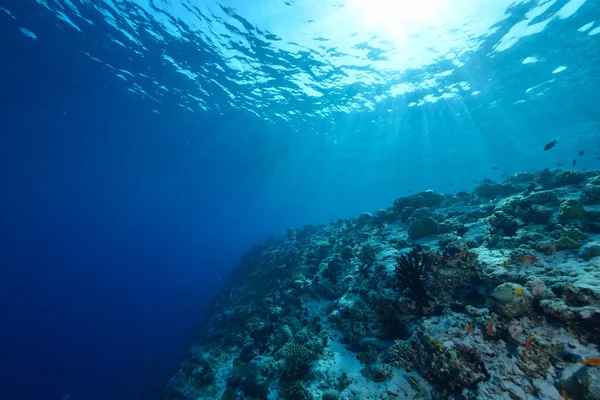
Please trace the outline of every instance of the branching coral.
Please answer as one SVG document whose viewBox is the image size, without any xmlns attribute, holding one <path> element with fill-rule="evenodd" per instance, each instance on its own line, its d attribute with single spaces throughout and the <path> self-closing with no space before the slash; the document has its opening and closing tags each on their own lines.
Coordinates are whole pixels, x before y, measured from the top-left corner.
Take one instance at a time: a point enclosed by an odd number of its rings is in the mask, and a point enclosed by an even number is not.
<svg viewBox="0 0 600 400">
<path fill-rule="evenodd" d="M 424 283 L 425 276 L 423 276 L 425 264 L 423 256 L 423 249 L 419 246 L 414 246 L 411 251 L 402 255 L 397 261 L 397 265 L 395 269 L 395 276 L 401 290 L 409 297 L 424 306 L 428 305 L 431 298 L 427 292 Z"/>
<path fill-rule="evenodd" d="M 304 345 L 293 342 L 287 344 L 279 350 L 278 355 L 285 360 L 286 366 L 293 376 L 302 376 L 308 369 L 311 363 L 315 358 L 315 354 L 311 349 Z"/>
<path fill-rule="evenodd" d="M 309 398 L 309 394 L 307 389 L 303 382 L 298 380 L 294 380 L 286 388 L 282 396 L 287 400 L 304 400 Z"/>
</svg>

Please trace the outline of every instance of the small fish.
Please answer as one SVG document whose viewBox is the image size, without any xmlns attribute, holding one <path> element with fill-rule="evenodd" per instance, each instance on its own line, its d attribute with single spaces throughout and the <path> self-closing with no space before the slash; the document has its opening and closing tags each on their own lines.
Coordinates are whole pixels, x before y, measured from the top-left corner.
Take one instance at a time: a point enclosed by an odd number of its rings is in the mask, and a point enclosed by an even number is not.
<svg viewBox="0 0 600 400">
<path fill-rule="evenodd" d="M 589 366 L 600 366 L 600 357 L 590 357 L 586 359 L 584 359 L 581 361 L 584 365 Z"/>
<path fill-rule="evenodd" d="M 467 250 L 462 250 L 459 254 L 459 258 L 464 258 L 467 254 Z"/>
<path fill-rule="evenodd" d="M 564 164 L 559 162 L 555 164 L 556 166 L 560 167 L 564 166 Z"/>
<path fill-rule="evenodd" d="M 412 192 L 412 189 L 410 189 L 409 188 L 408 193 Z"/>
<path fill-rule="evenodd" d="M 487 333 L 489 336 L 493 336 L 494 334 L 494 322 L 495 321 L 491 320 L 488 325 L 487 329 Z"/>
<path fill-rule="evenodd" d="M 569 400 L 569 398 L 565 390 L 563 389 L 561 393 L 562 398 L 565 400 Z"/>
<path fill-rule="evenodd" d="M 492 169 L 494 170 L 498 170 L 501 169 L 497 166 L 493 166 Z"/>
<path fill-rule="evenodd" d="M 473 323 L 470 323 L 467 328 L 466 333 L 466 335 L 470 335 L 472 333 L 473 327 Z"/>
<path fill-rule="evenodd" d="M 575 166 L 576 164 L 576 160 L 572 160 L 572 166 Z"/>
<path fill-rule="evenodd" d="M 418 382 L 414 377 L 410 376 L 407 377 L 407 378 L 411 385 L 420 393 L 422 393 L 423 392 L 421 388 L 419 383 Z"/>
<path fill-rule="evenodd" d="M 532 336 L 530 336 L 527 340 L 525 345 L 525 349 L 526 351 L 530 351 L 530 349 L 531 349 L 534 337 Z"/>
<path fill-rule="evenodd" d="M 488 294 L 489 300 L 494 304 L 505 305 L 514 301 L 517 294 L 517 289 L 523 290 L 520 288 L 512 288 L 509 286 L 502 286 L 496 288 L 489 293 Z"/>
<path fill-rule="evenodd" d="M 554 147 L 557 143 L 557 142 L 558 141 L 554 140 L 545 145 L 543 150 L 546 151 L 547 151 Z"/>
<path fill-rule="evenodd" d="M 515 288 L 514 291 L 515 294 L 518 295 L 522 295 L 524 291 L 523 288 Z"/>
<path fill-rule="evenodd" d="M 529 385 L 526 386 L 526 391 L 530 394 L 535 394 L 536 392 L 535 388 L 533 386 Z"/>
<path fill-rule="evenodd" d="M 499 195 L 494 196 L 490 201 L 491 202 L 497 201 L 495 200 L 497 199 Z"/>
<path fill-rule="evenodd" d="M 508 267 L 508 263 L 505 259 L 503 262 L 503 265 L 506 269 Z"/>
<path fill-rule="evenodd" d="M 578 154 L 579 156 L 583 156 L 585 154 L 585 150 L 580 150 Z"/>
<path fill-rule="evenodd" d="M 539 261 L 539 259 L 532 255 L 525 255 L 521 260 L 521 264 L 533 264 Z"/>
</svg>

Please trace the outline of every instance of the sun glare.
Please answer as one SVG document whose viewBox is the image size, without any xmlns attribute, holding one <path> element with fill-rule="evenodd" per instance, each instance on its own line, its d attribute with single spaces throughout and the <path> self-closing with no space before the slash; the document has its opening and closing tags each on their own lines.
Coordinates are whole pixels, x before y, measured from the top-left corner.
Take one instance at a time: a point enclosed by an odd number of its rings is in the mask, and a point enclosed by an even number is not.
<svg viewBox="0 0 600 400">
<path fill-rule="evenodd" d="M 449 3 L 452 0 L 350 0 L 348 6 L 358 17 L 366 30 L 380 34 L 392 40 L 402 42 L 408 37 L 428 29 L 441 29 L 450 15 L 452 10 Z"/>
</svg>

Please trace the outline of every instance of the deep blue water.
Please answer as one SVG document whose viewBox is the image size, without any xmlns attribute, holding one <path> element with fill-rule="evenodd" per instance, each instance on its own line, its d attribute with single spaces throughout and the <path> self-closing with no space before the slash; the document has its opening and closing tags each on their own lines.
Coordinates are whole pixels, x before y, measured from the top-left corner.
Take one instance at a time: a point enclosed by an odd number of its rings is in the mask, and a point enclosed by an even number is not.
<svg viewBox="0 0 600 400">
<path fill-rule="evenodd" d="M 243 252 L 268 235 L 281 233 L 285 228 L 350 216 L 390 205 L 395 197 L 430 188 L 443 192 L 470 189 L 483 178 L 502 179 L 503 175 L 560 165 L 588 170 L 600 168 L 600 72 L 600 0 L 484 1 L 479 9 L 465 0 L 423 1 L 429 8 L 373 11 L 393 6 L 383 0 L 373 1 L 366 10 L 353 1 L 331 3 L 264 1 L 254 4 L 232 1 L 221 6 L 213 2 L 166 1 L 0 0 L 0 222 L 0 313 L 1 399 L 60 399 L 68 393 L 73 400 L 156 398 L 202 321 L 208 304 Z M 547 153 L 540 149 L 555 138 L 559 144 Z M 400 21 L 382 20 L 387 14 L 405 16 Z"/>
</svg>

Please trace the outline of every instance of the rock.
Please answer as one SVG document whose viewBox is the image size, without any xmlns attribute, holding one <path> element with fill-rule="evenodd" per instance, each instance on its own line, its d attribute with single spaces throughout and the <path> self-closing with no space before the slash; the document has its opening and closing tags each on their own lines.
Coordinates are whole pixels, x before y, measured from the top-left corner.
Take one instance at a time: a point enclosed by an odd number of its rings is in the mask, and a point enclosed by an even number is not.
<svg viewBox="0 0 600 400">
<path fill-rule="evenodd" d="M 560 384 L 570 398 L 585 400 L 600 400 L 600 368 L 592 367 L 581 367 L 572 375 Z"/>
<path fill-rule="evenodd" d="M 454 316 L 446 316 L 442 317 L 433 317 L 424 321 L 411 336 L 411 348 L 415 355 L 415 364 L 426 379 L 435 384 L 439 384 L 452 390 L 475 389 L 479 383 L 485 380 L 488 373 L 484 360 L 485 351 L 476 343 L 463 341 L 464 335 L 464 327 L 470 323 L 467 319 L 456 321 Z M 455 325 L 457 328 L 448 328 Z"/>
<path fill-rule="evenodd" d="M 555 286 L 557 290 L 559 290 L 562 298 L 568 305 L 577 306 L 593 306 L 600 307 L 600 288 L 596 287 L 596 282 L 591 283 L 591 284 L 584 281 L 580 281 L 573 283 L 568 283 Z"/>
<path fill-rule="evenodd" d="M 596 185 L 588 184 L 583 188 L 583 192 L 579 199 L 582 203 L 587 205 L 600 204 L 600 186 Z"/>
<path fill-rule="evenodd" d="M 544 282 L 540 279 L 536 279 L 527 283 L 527 287 L 531 292 L 535 299 L 546 299 L 554 297 L 554 294 L 550 291 L 548 289 Z"/>
<path fill-rule="evenodd" d="M 579 249 L 582 245 L 576 241 L 567 237 L 564 237 L 564 236 L 559 239 L 553 242 L 553 244 L 555 247 L 557 251 L 570 250 L 575 250 Z"/>
<path fill-rule="evenodd" d="M 572 306 L 567 304 L 563 299 L 556 298 L 554 299 L 546 299 L 540 300 L 539 304 L 544 313 L 560 320 L 569 326 L 572 326 L 578 329 L 588 330 L 596 334 L 600 333 L 600 309 L 597 307 L 588 305 L 578 306 Z"/>
<path fill-rule="evenodd" d="M 588 206 L 584 207 L 584 209 L 586 217 L 586 222 L 599 223 L 600 221 L 600 205 L 596 205 L 594 206 Z"/>
<path fill-rule="evenodd" d="M 459 227 L 461 226 L 460 222 L 459 222 L 454 219 L 448 219 L 438 224 L 438 233 L 442 234 L 443 233 L 456 232 Z"/>
<path fill-rule="evenodd" d="M 553 214 L 553 210 L 549 208 L 540 205 L 534 204 L 525 211 L 522 216 L 523 221 L 535 224 L 545 224 L 549 223 L 551 218 Z"/>
<path fill-rule="evenodd" d="M 518 223 L 515 219 L 510 217 L 501 211 L 496 211 L 488 220 L 490 224 L 494 229 L 498 229 L 502 230 L 503 236 L 511 237 L 516 235 L 516 233 L 519 227 Z"/>
<path fill-rule="evenodd" d="M 331 389 L 326 391 L 322 394 L 321 400 L 337 400 L 339 399 L 339 395 L 337 391 Z"/>
<path fill-rule="evenodd" d="M 586 214 L 582 204 L 578 200 L 568 199 L 562 202 L 559 209 L 558 217 L 558 221 L 562 224 L 566 223 L 573 220 L 580 220 L 584 218 Z"/>
<path fill-rule="evenodd" d="M 427 208 L 422 208 L 415 211 L 409 219 L 408 222 L 409 225 L 408 230 L 408 234 L 411 239 L 417 239 L 425 237 L 434 234 L 438 233 L 438 225 L 437 221 L 433 217 L 431 211 Z"/>
<path fill-rule="evenodd" d="M 538 338 L 534 338 L 531 348 L 527 351 L 523 346 L 518 349 L 519 356 L 517 362 L 517 364 L 522 371 L 530 378 L 546 374 L 551 365 L 551 355 L 560 350 L 560 346 L 556 343 Z"/>
<path fill-rule="evenodd" d="M 600 256 L 600 243 L 596 242 L 592 242 L 582 246 L 579 250 L 578 255 L 581 258 L 587 261 L 591 260 L 592 258 Z"/>
<path fill-rule="evenodd" d="M 557 249 L 556 248 L 555 244 L 552 242 L 539 242 L 535 245 L 535 249 L 540 252 L 546 255 L 551 255 L 555 253 Z"/>
<path fill-rule="evenodd" d="M 241 387 L 245 395 L 252 397 L 260 397 L 265 396 L 268 390 L 269 376 L 275 368 L 275 362 L 272 357 L 260 356 L 256 356 L 251 360 L 246 369 L 246 375 L 242 382 Z"/>
</svg>

